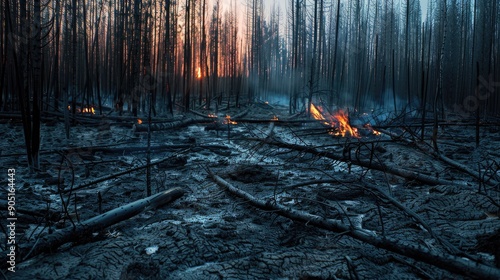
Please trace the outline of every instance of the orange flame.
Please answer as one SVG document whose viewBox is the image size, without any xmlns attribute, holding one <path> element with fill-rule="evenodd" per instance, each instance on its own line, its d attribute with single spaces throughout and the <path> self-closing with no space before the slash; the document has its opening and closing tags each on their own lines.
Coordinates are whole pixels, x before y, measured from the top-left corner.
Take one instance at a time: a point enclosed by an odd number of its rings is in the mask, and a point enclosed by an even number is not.
<svg viewBox="0 0 500 280">
<path fill-rule="evenodd" d="M 231 117 L 228 115 L 226 115 L 225 120 L 224 119 L 223 124 L 232 124 L 234 125 L 238 123 L 236 122 L 231 120 Z"/>
<path fill-rule="evenodd" d="M 311 102 L 310 109 L 310 113 L 313 118 L 317 120 L 325 120 L 325 119 L 319 109 L 312 103 Z"/>
<path fill-rule="evenodd" d="M 208 114 L 208 117 L 211 118 L 217 118 L 218 116 L 214 114 Z"/>
<path fill-rule="evenodd" d="M 354 128 L 350 126 L 348 117 L 347 113 L 342 110 L 339 110 L 333 117 L 333 118 L 337 123 L 338 121 L 338 131 L 336 135 L 342 135 L 343 138 L 347 134 L 348 134 L 352 137 L 358 138 L 360 137 L 358 133 L 357 128 Z"/>
<path fill-rule="evenodd" d="M 352 127 L 349 123 L 349 119 L 347 113 L 343 110 L 339 110 L 334 116 L 330 116 L 331 122 L 326 121 L 327 120 L 323 114 L 321 108 L 311 103 L 310 109 L 310 113 L 313 118 L 317 120 L 325 121 L 325 124 L 329 125 L 337 129 L 336 131 L 331 133 L 333 135 L 345 137 L 347 133 L 350 137 L 360 138 L 357 128 Z"/>
<path fill-rule="evenodd" d="M 140 119 L 138 119 L 137 122 L 138 124 L 142 124 L 144 122 Z"/>
</svg>

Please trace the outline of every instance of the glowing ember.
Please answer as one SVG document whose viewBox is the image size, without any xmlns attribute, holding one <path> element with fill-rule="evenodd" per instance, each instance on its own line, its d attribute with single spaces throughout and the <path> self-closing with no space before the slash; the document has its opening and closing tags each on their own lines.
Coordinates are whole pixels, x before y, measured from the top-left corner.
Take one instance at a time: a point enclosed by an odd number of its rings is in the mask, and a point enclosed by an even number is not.
<svg viewBox="0 0 500 280">
<path fill-rule="evenodd" d="M 228 115 L 226 115 L 225 120 L 224 119 L 223 124 L 232 124 L 234 125 L 238 123 L 236 122 L 231 120 L 231 117 Z"/>
<path fill-rule="evenodd" d="M 85 107 L 81 109 L 80 108 L 76 108 L 76 113 L 84 113 L 95 114 L 95 110 L 94 107 Z M 68 110 L 71 110 L 71 106 L 69 104 L 67 107 Z"/>
<path fill-rule="evenodd" d="M 140 119 L 138 119 L 137 122 L 138 124 L 142 124 L 144 122 Z"/>
<path fill-rule="evenodd" d="M 279 120 L 277 116 L 275 114 L 272 119 L 274 121 L 278 121 Z"/>
<path fill-rule="evenodd" d="M 202 78 L 202 74 L 201 69 L 202 68 L 198 67 L 196 69 L 196 77 L 197 79 L 201 79 Z"/>
<path fill-rule="evenodd" d="M 214 114 L 208 114 L 208 117 L 211 118 L 217 118 L 218 116 Z"/>
<path fill-rule="evenodd" d="M 368 123 L 364 126 L 364 127 L 372 132 L 373 135 L 377 135 L 377 136 L 381 135 L 381 132 L 374 130 L 372 126 Z"/>
<path fill-rule="evenodd" d="M 86 107 L 82 109 L 81 112 L 84 113 L 88 113 L 95 114 L 95 111 L 93 107 L 88 108 Z"/>
</svg>

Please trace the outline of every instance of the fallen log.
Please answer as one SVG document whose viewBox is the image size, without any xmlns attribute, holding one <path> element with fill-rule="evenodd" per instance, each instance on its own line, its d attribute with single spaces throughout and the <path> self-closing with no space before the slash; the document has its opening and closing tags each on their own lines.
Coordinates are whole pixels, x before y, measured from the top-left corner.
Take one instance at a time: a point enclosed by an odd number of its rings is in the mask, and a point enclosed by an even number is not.
<svg viewBox="0 0 500 280">
<path fill-rule="evenodd" d="M 305 114 L 305 111 L 301 111 L 296 113 L 292 115 L 291 115 L 286 118 L 287 120 L 291 120 L 297 118 L 302 115 Z"/>
<path fill-rule="evenodd" d="M 209 114 L 204 114 L 200 112 L 190 109 L 189 111 L 193 114 L 194 114 L 203 118 L 210 119 L 215 119 L 215 117 L 211 116 L 207 115 Z"/>
<path fill-rule="evenodd" d="M 115 153 L 121 154 L 125 154 L 133 152 L 137 152 L 146 151 L 148 147 L 113 147 L 111 146 L 123 145 L 127 143 L 119 143 L 117 144 L 111 144 L 107 146 L 88 146 L 73 148 L 64 148 L 60 149 L 44 150 L 40 151 L 40 154 L 44 154 L 61 153 L 67 154 L 76 153 L 76 154 L 83 153 L 92 153 L 101 152 L 111 154 Z M 194 143 L 192 144 L 174 144 L 160 145 L 149 147 L 153 151 L 168 151 L 181 149 L 196 148 L 200 148 L 212 150 L 227 150 L 230 148 L 224 145 L 208 144 L 202 144 L 198 145 Z M 0 157 L 6 157 L 21 156 L 25 154 L 6 154 L 4 155 L 0 155 Z"/>
<path fill-rule="evenodd" d="M 248 202 L 253 206 L 263 210 L 272 212 L 287 218 L 298 221 L 327 230 L 344 234 L 379 248 L 388 250 L 429 264 L 449 271 L 453 273 L 464 275 L 478 279 L 500 279 L 500 270 L 493 267 L 464 258 L 448 254 L 434 252 L 424 247 L 408 243 L 384 236 L 380 237 L 371 231 L 360 229 L 356 229 L 344 224 L 338 220 L 329 219 L 302 211 L 293 209 L 279 204 L 274 201 L 263 201 L 242 190 L 235 187 L 209 170 L 208 171 L 210 176 L 218 185 L 232 194 Z"/>
<path fill-rule="evenodd" d="M 107 114 L 100 115 L 100 114 L 78 113 L 74 116 L 84 119 L 86 119 L 98 121 L 108 121 L 110 120 L 118 122 L 126 122 L 131 123 L 138 122 L 136 121 L 142 117 L 128 116 L 119 116 Z M 60 112 L 46 111 L 42 113 L 48 115 L 53 116 L 62 117 L 65 115 L 64 114 Z M 171 119 L 163 118 L 157 117 L 159 118 L 153 118 L 152 121 L 155 122 L 165 122 L 173 120 Z"/>
<path fill-rule="evenodd" d="M 289 119 L 291 120 L 285 119 L 284 120 L 278 119 L 240 119 L 242 118 L 237 119 L 231 118 L 231 120 L 233 120 L 239 123 L 255 123 L 260 124 L 265 123 L 269 123 L 274 122 L 272 123 L 284 125 L 285 124 L 296 125 L 300 125 L 304 123 L 319 123 L 322 121 L 311 119 Z"/>
<path fill-rule="evenodd" d="M 27 244 L 18 244 L 15 259 L 15 265 L 19 263 L 44 252 L 54 252 L 60 246 L 69 242 L 76 241 L 80 238 L 99 231 L 105 228 L 135 216 L 140 213 L 147 210 L 157 208 L 174 201 L 179 198 L 184 194 L 184 190 L 180 188 L 174 188 L 136 201 L 109 211 L 78 224 L 75 227 L 71 226 L 41 237 L 33 243 Z M 1 267 L 4 268 L 8 266 L 9 257 L 7 255 L 10 250 L 1 252 Z"/>
<path fill-rule="evenodd" d="M 241 118 L 247 115 L 250 111 L 250 109 L 254 108 L 254 106 L 249 106 L 251 107 L 248 107 L 244 110 L 237 114 L 231 117 L 231 120 L 236 121 L 237 121 L 237 119 Z"/>
<path fill-rule="evenodd" d="M 165 123 L 152 123 L 151 126 L 151 131 L 159 131 L 166 130 L 183 127 L 186 126 L 197 123 L 210 122 L 210 120 L 204 119 L 200 119 L 186 118 L 181 120 Z M 140 124 L 137 123 L 133 125 L 133 131 L 136 132 L 147 132 L 148 130 L 148 125 L 145 121 L 144 123 Z"/>
<path fill-rule="evenodd" d="M 228 150 L 229 147 L 221 145 L 204 145 L 182 144 L 172 144 L 168 145 L 164 145 L 152 146 L 150 148 L 151 151 L 168 151 L 182 149 L 194 148 L 213 149 Z M 133 152 L 146 152 L 147 147 L 123 147 L 119 148 L 97 148 L 91 152 L 100 152 L 112 154 L 112 153 L 125 154 Z"/>
<path fill-rule="evenodd" d="M 331 152 L 319 150 L 313 147 L 304 146 L 287 143 L 273 139 L 263 139 L 257 138 L 252 140 L 264 142 L 267 144 L 298 151 L 312 154 L 317 156 L 326 157 L 335 160 L 349 163 L 363 167 L 388 173 L 405 178 L 410 180 L 414 180 L 431 185 L 463 185 L 463 182 L 459 182 L 440 179 L 427 175 L 413 171 L 406 170 L 384 164 L 380 162 L 377 162 L 354 157 L 347 158 L 343 155 L 338 155 Z"/>
<path fill-rule="evenodd" d="M 268 128 L 264 134 L 264 139 L 268 139 L 270 137 L 274 134 L 275 123 L 273 122 L 271 123 L 270 123 Z"/>
</svg>

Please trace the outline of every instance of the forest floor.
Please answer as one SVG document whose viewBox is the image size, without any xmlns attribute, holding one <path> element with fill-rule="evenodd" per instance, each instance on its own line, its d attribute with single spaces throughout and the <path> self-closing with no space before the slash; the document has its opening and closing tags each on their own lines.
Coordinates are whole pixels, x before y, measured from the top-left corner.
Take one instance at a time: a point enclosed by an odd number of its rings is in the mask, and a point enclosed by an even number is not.
<svg viewBox="0 0 500 280">
<path fill-rule="evenodd" d="M 269 204 L 277 204 L 333 220 L 373 236 L 386 237 L 424 248 L 437 255 L 449 254 L 465 259 L 495 267 L 495 240 L 500 239 L 500 193 L 498 184 L 500 147 L 499 126 L 484 126 L 480 130 L 481 142 L 477 148 L 474 142 L 474 127 L 456 125 L 439 127 L 438 144 L 442 154 L 484 177 L 483 183 L 432 154 L 431 141 L 415 141 L 400 119 L 395 123 L 388 118 L 373 125 L 386 125 L 385 132 L 378 136 L 364 130 L 360 138 L 335 136 L 319 122 L 292 122 L 285 107 L 261 104 L 253 107 L 245 119 L 262 121 L 238 121 L 234 124 L 222 124 L 225 118 L 212 122 L 195 122 L 184 127 L 151 132 L 152 162 L 168 159 L 151 167 L 151 185 L 153 193 L 179 187 L 186 191 L 182 197 L 158 209 L 149 210 L 105 229 L 16 263 L 16 273 L 2 269 L 7 279 L 467 279 L 476 277 L 435 264 L 425 263 L 425 257 L 397 254 L 352 238 L 345 232 L 334 232 L 278 215 L 278 211 L 259 209 L 224 189 L 208 173 L 208 169 L 234 186 Z M 134 171 L 67 193 L 60 193 L 100 178 L 132 169 L 146 164 L 147 132 L 134 132 L 131 121 L 101 120 L 99 125 L 79 124 L 72 126 L 70 139 L 65 139 L 63 121 L 47 121 L 42 126 L 41 172 L 30 173 L 27 166 L 21 121 L 4 119 L 0 126 L 1 144 L 0 164 L 3 168 L 2 186 L 8 186 L 7 168 L 15 168 L 17 217 L 16 244 L 35 244 L 39 237 L 72 225 L 70 218 L 76 223 L 145 197 L 146 187 L 146 168 Z M 378 163 L 428 176 L 442 183 L 435 184 L 355 165 L 357 161 Z M 7 219 L 7 191 L 0 200 L 3 236 Z M 281 146 L 281 142 L 315 149 L 314 152 Z M 232 109 L 224 113 L 235 115 L 242 109 Z M 69 203 L 67 211 L 63 210 L 61 199 Z M 346 160 L 336 160 L 326 154 L 338 155 Z M 263 140 L 280 140 L 271 144 Z M 433 130 L 429 125 L 427 138 Z M 400 208 L 391 199 L 400 203 Z"/>
</svg>

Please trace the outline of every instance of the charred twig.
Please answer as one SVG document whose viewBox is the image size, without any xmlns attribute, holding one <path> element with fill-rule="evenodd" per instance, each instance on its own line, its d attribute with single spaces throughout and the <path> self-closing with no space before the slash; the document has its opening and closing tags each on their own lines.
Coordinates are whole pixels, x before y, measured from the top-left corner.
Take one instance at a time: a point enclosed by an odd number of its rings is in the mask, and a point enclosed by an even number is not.
<svg viewBox="0 0 500 280">
<path fill-rule="evenodd" d="M 346 261 L 349 272 L 350 278 L 353 279 L 358 280 L 360 279 L 358 274 L 356 270 L 356 268 L 352 260 L 349 256 L 345 256 Z"/>
<path fill-rule="evenodd" d="M 68 209 L 72 192 L 73 190 L 75 174 L 74 173 L 74 169 L 72 165 L 72 162 L 63 154 L 62 153 L 61 163 L 59 168 L 58 177 L 58 192 L 61 200 L 63 213 L 65 214 L 64 219 L 68 218 L 73 226 L 75 228 L 75 224 L 69 213 Z M 69 190 L 67 191 L 68 193 L 68 197 L 66 203 L 63 196 L 63 191 L 64 189 L 62 185 L 61 187 L 61 172 L 63 168 L 62 167 L 64 163 L 64 161 L 68 162 L 68 165 L 71 171 L 72 179 L 71 185 Z"/>
<path fill-rule="evenodd" d="M 433 277 L 422 269 L 415 265 L 399 257 L 395 256 L 391 256 L 391 257 L 393 260 L 402 264 L 410 267 L 414 269 L 418 275 L 425 279 L 433 279 Z"/>
</svg>

